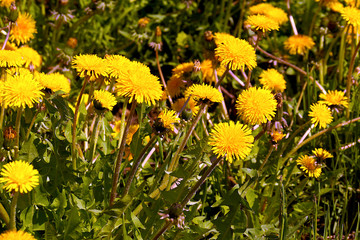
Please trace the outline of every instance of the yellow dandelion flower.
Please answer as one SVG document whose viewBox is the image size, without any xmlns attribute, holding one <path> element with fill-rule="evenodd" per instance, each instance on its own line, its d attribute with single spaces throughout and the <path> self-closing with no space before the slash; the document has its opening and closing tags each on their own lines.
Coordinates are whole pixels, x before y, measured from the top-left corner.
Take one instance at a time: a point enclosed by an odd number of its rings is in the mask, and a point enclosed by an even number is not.
<svg viewBox="0 0 360 240">
<path fill-rule="evenodd" d="M 11 6 L 12 2 L 15 2 L 15 0 L 1 0 L 0 2 L 0 6 L 3 7 L 9 8 Z"/>
<path fill-rule="evenodd" d="M 53 91 L 53 92 L 60 91 L 60 90 L 66 93 L 69 93 L 70 91 L 70 83 L 69 79 L 64 76 L 63 74 L 59 73 L 43 74 L 45 73 L 37 73 L 39 74 L 35 74 L 35 78 L 41 83 L 44 88 L 47 88 Z"/>
<path fill-rule="evenodd" d="M 138 26 L 142 28 L 146 27 L 146 26 L 150 21 L 151 20 L 147 17 L 143 17 L 142 19 L 141 17 L 138 21 Z"/>
<path fill-rule="evenodd" d="M 12 107 L 21 107 L 25 108 L 27 106 L 32 107 L 34 103 L 38 103 L 44 94 L 41 90 L 43 88 L 39 82 L 34 79 L 32 74 L 18 74 L 20 75 L 9 76 L 4 84 L 3 89 L 2 95 L 5 102 L 7 106 Z"/>
<path fill-rule="evenodd" d="M 271 138 L 273 142 L 277 143 L 283 139 L 286 135 L 287 134 L 284 134 L 280 131 L 273 131 L 271 134 Z"/>
<path fill-rule="evenodd" d="M 347 6 L 349 7 L 344 7 L 341 12 L 341 15 L 346 21 L 349 25 L 353 25 L 355 27 L 359 27 L 360 25 L 360 9 L 359 9 L 355 7 L 351 7 Z"/>
<path fill-rule="evenodd" d="M 130 65 L 131 61 L 127 58 L 121 55 L 106 55 L 105 58 L 106 63 L 108 66 L 109 76 L 116 78 L 117 78 L 123 75 L 125 71 L 127 71 L 129 65 Z"/>
<path fill-rule="evenodd" d="M 210 83 L 215 82 L 215 78 L 213 65 L 211 60 L 207 59 L 203 61 L 200 66 L 201 68 L 202 76 L 205 81 Z"/>
<path fill-rule="evenodd" d="M 196 105 L 196 103 L 193 98 L 190 98 L 185 108 L 186 111 L 186 109 L 191 110 L 193 116 L 197 114 L 199 110 L 199 106 Z M 183 98 L 179 98 L 181 99 L 177 99 L 172 106 L 172 109 L 178 112 L 181 110 L 185 103 L 186 103 L 187 99 Z"/>
<path fill-rule="evenodd" d="M 139 125 L 137 124 L 134 124 L 130 125 L 128 134 L 126 140 L 126 144 L 129 145 L 130 145 L 134 134 L 136 133 L 139 127 Z M 121 120 L 115 122 L 115 125 L 113 129 L 114 133 L 111 134 L 113 138 L 118 138 L 120 133 L 121 121 Z"/>
<path fill-rule="evenodd" d="M 356 0 L 345 0 L 346 5 L 354 7 L 356 6 Z"/>
<path fill-rule="evenodd" d="M 81 55 L 82 54 L 79 55 L 74 57 L 72 64 L 73 66 L 79 74 L 80 77 L 89 77 L 89 81 L 94 81 L 101 76 L 107 76 L 108 66 L 105 61 L 105 60 L 95 55 L 91 54 L 87 54 Z"/>
<path fill-rule="evenodd" d="M 167 85 L 168 91 L 171 97 L 175 97 L 180 95 L 181 94 L 181 90 L 186 86 L 186 83 L 180 75 L 176 74 L 177 75 L 172 75 L 170 79 L 167 83 Z"/>
<path fill-rule="evenodd" d="M 14 44 L 8 41 L 7 40 L 4 50 L 9 50 L 13 51 L 17 49 L 17 46 Z M 4 42 L 3 42 L 1 43 L 0 44 L 2 46 Z"/>
<path fill-rule="evenodd" d="M 215 70 L 217 71 L 217 75 L 220 77 L 224 75 L 222 74 L 224 74 L 226 70 L 226 66 L 222 65 L 221 65 Z"/>
<path fill-rule="evenodd" d="M 257 65 L 256 60 L 256 56 L 254 48 L 245 40 L 239 39 L 227 34 L 220 34 L 216 33 L 215 38 L 217 43 L 217 47 L 215 50 L 215 54 L 219 59 L 222 65 L 228 65 L 230 69 L 235 70 L 239 69 L 244 70 L 245 66 L 252 70 Z"/>
<path fill-rule="evenodd" d="M 328 7 L 329 5 L 329 7 L 332 11 L 341 13 L 344 8 L 343 4 L 337 1 L 332 1 L 334 2 L 329 3 Z"/>
<path fill-rule="evenodd" d="M 15 50 L 15 51 L 19 53 L 23 58 L 25 62 L 25 67 L 27 68 L 31 65 L 35 68 L 36 68 L 40 67 L 42 62 L 42 58 L 38 53 L 38 52 L 31 48 L 26 46 L 25 46 Z"/>
<path fill-rule="evenodd" d="M 280 73 L 275 69 L 267 69 L 269 70 L 265 70 L 260 74 L 260 78 L 259 80 L 262 85 L 264 85 L 265 88 L 276 91 L 283 92 L 286 88 L 286 82 L 282 74 Z"/>
<path fill-rule="evenodd" d="M 329 125 L 332 121 L 333 117 L 332 117 L 330 109 L 324 104 L 320 103 L 315 103 L 310 106 L 310 111 L 309 116 L 311 117 L 311 121 L 315 126 L 316 127 L 319 123 L 320 128 L 325 128 L 328 123 Z"/>
<path fill-rule="evenodd" d="M 23 13 L 19 13 L 18 17 L 15 24 L 13 26 L 10 33 L 10 41 L 14 42 L 18 45 L 21 43 L 25 43 L 29 41 L 34 38 L 34 34 L 37 33 L 36 27 L 36 23 L 32 17 L 27 13 L 21 14 Z"/>
<path fill-rule="evenodd" d="M 271 120 L 275 115 L 276 108 L 277 102 L 274 97 L 270 90 L 261 88 L 252 87 L 243 91 L 239 96 L 236 103 L 236 107 L 238 114 L 246 123 L 251 124 L 258 124 L 265 123 Z"/>
<path fill-rule="evenodd" d="M 303 35 L 294 35 L 290 37 L 289 37 L 284 43 L 285 48 L 290 51 L 288 52 L 293 55 L 297 54 L 301 54 L 302 55 L 308 50 L 312 48 L 315 44 L 311 37 Z"/>
<path fill-rule="evenodd" d="M 330 107 L 337 106 L 341 105 L 347 108 L 349 104 L 348 99 L 345 95 L 345 93 L 341 91 L 336 91 L 338 90 L 332 91 L 331 90 L 326 94 L 321 93 L 319 97 L 324 100 L 319 101 L 319 103 L 325 104 L 329 106 Z"/>
<path fill-rule="evenodd" d="M 220 157 L 226 156 L 226 158 L 230 163 L 234 160 L 244 159 L 250 154 L 253 144 L 254 138 L 251 134 L 251 130 L 246 126 L 242 124 L 238 123 L 230 122 L 225 122 L 216 124 L 211 132 L 209 140 L 209 145 L 212 146 L 212 149 L 215 154 Z"/>
<path fill-rule="evenodd" d="M 312 151 L 312 152 L 319 161 L 322 161 L 328 158 L 332 158 L 334 156 L 328 152 L 328 151 L 321 148 L 317 148 L 313 150 Z"/>
<path fill-rule="evenodd" d="M 35 187 L 39 184 L 39 174 L 37 170 L 33 168 L 33 166 L 27 162 L 23 161 L 14 161 L 4 165 L 0 173 L 2 177 L 0 177 L 0 183 L 5 183 L 4 188 L 9 192 L 16 191 L 14 192 L 26 193 L 31 191 Z"/>
<path fill-rule="evenodd" d="M 94 93 L 94 100 L 101 104 L 101 108 L 105 108 L 109 110 L 113 110 L 112 109 L 116 104 L 116 98 L 110 92 L 103 90 L 95 90 Z"/>
<path fill-rule="evenodd" d="M 317 164 L 314 158 L 310 156 L 306 155 L 304 156 L 302 156 L 297 160 L 296 161 L 298 165 L 301 165 L 300 168 L 301 169 L 306 173 L 308 173 L 308 176 L 317 178 L 320 176 L 321 172 L 321 166 Z"/>
<path fill-rule="evenodd" d="M 201 84 L 203 85 L 197 84 L 195 84 L 190 87 L 187 90 L 185 94 L 185 98 L 187 99 L 190 95 L 191 93 L 191 96 L 194 100 L 198 102 L 201 101 L 220 102 L 223 100 L 222 94 L 215 88 L 209 85 Z"/>
<path fill-rule="evenodd" d="M 163 125 L 163 127 L 169 129 L 173 131 L 174 129 L 174 123 L 175 123 L 179 122 L 180 118 L 178 118 L 176 113 L 174 110 L 170 110 L 166 109 L 162 111 L 161 111 L 158 117 L 161 121 Z"/>
<path fill-rule="evenodd" d="M 194 63 L 192 62 L 186 62 L 188 63 L 184 63 L 180 64 L 173 69 L 172 71 L 173 75 L 177 75 L 182 76 L 186 73 L 190 73 L 192 72 L 194 67 Z"/>
<path fill-rule="evenodd" d="M 22 57 L 18 52 L 9 50 L 0 50 L 0 67 L 8 68 L 11 67 L 19 67 L 23 65 L 24 63 L 24 61 Z"/>
<path fill-rule="evenodd" d="M 245 24 L 250 25 L 256 30 L 259 30 L 263 32 L 275 30 L 279 30 L 279 24 L 274 20 L 264 15 L 257 14 L 259 15 L 253 15 L 249 16 L 245 22 Z"/>
<path fill-rule="evenodd" d="M 36 240 L 32 235 L 28 233 L 21 230 L 17 231 L 15 230 L 4 231 L 0 236 L 0 240 Z"/>
<path fill-rule="evenodd" d="M 279 8 L 274 7 L 270 9 L 268 9 L 270 10 L 264 13 L 263 14 L 268 17 L 272 19 L 280 25 L 281 25 L 287 22 L 288 20 L 288 19 L 287 15 L 285 11 Z"/>
<path fill-rule="evenodd" d="M 163 93 L 162 88 L 158 78 L 150 73 L 149 67 L 137 62 L 130 62 L 134 66 L 129 68 L 129 69 L 124 75 L 119 77 L 116 81 L 115 87 L 117 95 L 121 96 L 130 97 L 130 103 L 135 99 L 139 103 L 145 102 L 147 104 L 155 104 L 155 101 L 161 100 Z"/>
<path fill-rule="evenodd" d="M 274 8 L 274 6 L 268 3 L 261 3 L 250 7 L 249 10 L 251 15 L 259 14 L 263 14 L 267 12 L 270 9 Z"/>
</svg>

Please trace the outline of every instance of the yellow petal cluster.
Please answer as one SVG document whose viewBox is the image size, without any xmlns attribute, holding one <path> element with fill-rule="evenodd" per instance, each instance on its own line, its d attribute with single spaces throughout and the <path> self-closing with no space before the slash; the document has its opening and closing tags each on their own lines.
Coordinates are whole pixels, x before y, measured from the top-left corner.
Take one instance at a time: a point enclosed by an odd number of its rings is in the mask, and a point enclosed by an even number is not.
<svg viewBox="0 0 360 240">
<path fill-rule="evenodd" d="M 0 236 L 0 240 L 36 240 L 32 235 L 28 233 L 21 230 L 17 231 L 15 230 L 4 231 Z"/>
<path fill-rule="evenodd" d="M 260 82 L 265 88 L 276 91 L 277 92 L 283 92 L 286 88 L 286 82 L 282 74 L 280 73 L 275 69 L 266 69 L 268 70 L 264 70 L 260 75 L 260 79 L 259 80 Z"/>
<path fill-rule="evenodd" d="M 268 32 L 274 30 L 279 30 L 279 26 L 278 22 L 277 22 L 271 18 L 264 15 L 256 14 L 258 15 L 253 15 L 249 16 L 245 22 L 245 24 L 249 25 L 256 30 L 259 30 L 263 32 Z"/>
<path fill-rule="evenodd" d="M 196 102 L 202 101 L 221 102 L 223 99 L 222 95 L 218 90 L 213 87 L 209 85 L 202 84 L 194 84 L 186 90 L 185 96 L 186 100 L 191 94 L 191 96 Z"/>
<path fill-rule="evenodd" d="M 47 88 L 52 90 L 53 92 L 60 91 L 60 90 L 66 93 L 69 93 L 70 91 L 70 83 L 69 79 L 64 76 L 63 74 L 59 73 L 53 73 L 49 74 L 39 73 L 40 74 L 35 74 L 35 78 L 41 83 L 44 88 Z"/>
<path fill-rule="evenodd" d="M 306 155 L 305 156 L 301 156 L 297 161 L 296 159 L 297 164 L 300 165 L 300 169 L 301 169 L 306 173 L 308 173 L 308 176 L 317 178 L 320 176 L 321 172 L 321 166 L 317 164 L 314 158 L 310 156 Z"/>
<path fill-rule="evenodd" d="M 80 55 L 75 56 L 72 62 L 73 68 L 75 68 L 78 73 L 80 77 L 88 77 L 90 81 L 94 81 L 102 76 L 107 76 L 108 69 L 108 65 L 106 64 L 105 60 L 95 55 L 91 54 L 83 54 L 85 55 L 80 54 Z"/>
<path fill-rule="evenodd" d="M 108 109 L 108 110 L 112 110 L 112 109 L 116 104 L 116 98 L 110 92 L 103 90 L 95 90 L 94 93 L 94 100 L 98 101 L 100 103 L 102 107 Z"/>
<path fill-rule="evenodd" d="M 349 104 L 348 99 L 345 95 L 345 93 L 344 92 L 335 90 L 335 91 L 330 90 L 327 94 L 323 94 L 323 93 L 319 96 L 322 100 L 318 102 L 328 105 L 330 107 L 335 106 L 339 106 L 341 105 L 347 108 Z"/>
<path fill-rule="evenodd" d="M 173 131 L 174 129 L 174 123 L 175 123 L 179 122 L 180 118 L 178 118 L 176 113 L 174 110 L 170 110 L 166 109 L 162 111 L 161 111 L 158 117 L 161 121 L 163 124 L 164 128 L 165 128 L 169 129 Z"/>
<path fill-rule="evenodd" d="M 331 123 L 333 119 L 330 109 L 325 105 L 321 103 L 315 103 L 310 106 L 310 111 L 309 115 L 311 118 L 311 122 L 314 124 L 315 128 L 318 124 L 320 127 L 321 128 L 326 128 L 327 124 L 329 124 Z"/>
<path fill-rule="evenodd" d="M 22 14 L 21 12 L 20 12 L 16 21 L 16 22 L 11 29 L 10 36 L 10 41 L 15 42 L 18 46 L 21 42 L 23 44 L 28 42 L 29 41 L 34 38 L 34 34 L 37 33 L 36 27 L 36 23 L 32 17 L 27 13 Z"/>
<path fill-rule="evenodd" d="M 294 35 L 290 37 L 284 42 L 285 49 L 287 49 L 288 50 L 290 54 L 294 55 L 298 54 L 302 55 L 308 50 L 312 48 L 315 44 L 311 37 L 304 35 Z"/>
</svg>

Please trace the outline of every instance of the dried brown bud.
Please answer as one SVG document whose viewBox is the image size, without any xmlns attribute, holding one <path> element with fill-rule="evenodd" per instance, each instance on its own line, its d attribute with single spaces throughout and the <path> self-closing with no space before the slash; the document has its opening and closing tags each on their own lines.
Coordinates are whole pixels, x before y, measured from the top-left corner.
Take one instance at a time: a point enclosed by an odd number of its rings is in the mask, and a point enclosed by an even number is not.
<svg viewBox="0 0 360 240">
<path fill-rule="evenodd" d="M 204 36 L 206 41 L 210 41 L 209 42 L 213 40 L 214 37 L 212 31 L 205 31 Z"/>
<path fill-rule="evenodd" d="M 76 38 L 72 38 L 72 37 L 68 39 L 67 43 L 66 43 L 69 47 L 74 49 L 77 45 L 78 42 Z"/>
</svg>

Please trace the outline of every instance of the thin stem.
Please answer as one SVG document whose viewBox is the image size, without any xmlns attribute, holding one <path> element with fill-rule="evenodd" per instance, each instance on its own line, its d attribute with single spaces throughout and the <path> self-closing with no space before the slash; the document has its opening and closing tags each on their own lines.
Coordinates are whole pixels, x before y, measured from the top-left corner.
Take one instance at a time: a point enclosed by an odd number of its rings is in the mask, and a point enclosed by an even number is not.
<svg viewBox="0 0 360 240">
<path fill-rule="evenodd" d="M 12 24 L 10 21 L 8 27 L 7 25 L 8 31 L 5 39 L 1 50 L 4 50 L 8 41 L 11 30 L 11 24 Z"/>
<path fill-rule="evenodd" d="M 310 127 L 304 134 L 298 143 L 298 145 L 301 144 L 310 133 L 314 126 L 314 125 L 313 123 Z"/>
<path fill-rule="evenodd" d="M 111 207 L 116 197 L 116 191 L 119 177 L 120 173 L 120 169 L 123 157 L 123 154 L 125 150 L 126 142 L 126 138 L 128 134 L 132 119 L 134 115 L 137 103 L 136 104 L 136 100 L 133 100 L 130 112 L 121 142 L 116 161 L 113 178 L 112 187 L 110 198 L 110 205 Z"/>
<path fill-rule="evenodd" d="M 350 93 L 352 82 L 352 75 L 354 67 L 355 61 L 355 59 L 360 47 L 360 41 L 357 45 L 355 50 L 352 56 L 349 67 L 347 77 L 346 92 L 346 96 L 350 102 Z M 346 116 L 348 120 L 350 113 L 349 108 L 347 108 Z"/>
<path fill-rule="evenodd" d="M 123 194 L 122 192 L 122 197 L 126 196 L 128 193 L 130 189 L 131 184 L 142 161 L 148 149 L 150 148 L 157 138 L 157 135 L 153 135 L 147 144 L 142 150 L 138 157 L 137 158 L 134 162 L 130 172 L 128 178 L 126 182 L 125 188 Z"/>
<path fill-rule="evenodd" d="M 0 131 L 3 127 L 3 123 L 5 114 L 5 102 L 6 101 L 2 100 L 1 108 L 0 119 Z M 3 81 L 5 82 L 7 78 L 7 73 L 3 67 L 2 72 L 2 74 L 4 77 Z"/>
<path fill-rule="evenodd" d="M 95 126 L 96 126 L 95 130 L 92 135 L 93 135 L 90 144 L 90 148 L 91 154 L 89 158 L 90 161 L 94 161 L 93 160 L 96 150 L 96 148 L 98 140 L 99 134 L 100 134 L 101 124 L 103 116 L 101 114 L 95 121 Z"/>
<path fill-rule="evenodd" d="M 290 6 L 290 0 L 287 0 L 286 3 L 287 3 L 287 7 L 289 18 L 293 32 L 294 32 L 294 35 L 298 35 L 298 33 L 294 19 L 291 13 Z"/>
<path fill-rule="evenodd" d="M 14 192 L 14 194 L 12 200 L 10 211 L 10 221 L 9 230 L 16 230 L 16 215 L 17 203 L 19 195 L 19 192 Z"/>
<path fill-rule="evenodd" d="M 172 225 L 172 222 L 168 221 L 161 229 L 152 239 L 153 240 L 157 240 L 162 234 L 166 232 L 168 228 Z"/>
<path fill-rule="evenodd" d="M 41 107 L 39 105 L 38 108 L 33 118 L 32 119 L 32 120 L 30 124 L 26 134 L 25 139 L 26 140 L 28 139 L 31 132 L 31 130 L 35 122 L 37 116 L 40 112 L 41 111 Z"/>
<path fill-rule="evenodd" d="M 120 124 L 119 141 L 118 143 L 118 147 L 119 149 L 122 141 L 123 134 L 124 136 L 125 125 L 126 109 L 127 111 L 128 98 L 126 98 L 124 104 L 123 104 L 121 120 Z"/>
<path fill-rule="evenodd" d="M 162 71 L 159 60 L 158 51 L 157 47 L 156 49 L 155 47 L 156 61 L 160 77 L 161 80 L 165 90 L 167 96 L 171 106 L 173 105 L 173 101 L 168 90 L 164 77 Z"/>
<path fill-rule="evenodd" d="M 263 162 L 258 171 L 259 173 L 261 173 L 263 168 L 267 162 L 274 149 L 274 147 L 272 144 L 271 146 L 268 153 L 265 158 Z M 259 174 L 259 175 L 260 176 L 261 174 Z"/>
<path fill-rule="evenodd" d="M 305 92 L 308 82 L 306 81 L 303 86 L 302 90 L 300 94 L 299 99 L 298 101 L 294 112 L 297 113 L 298 113 L 298 110 L 300 106 L 304 92 Z M 289 128 L 290 130 L 294 122 L 294 117 L 293 117 L 289 126 Z"/>
<path fill-rule="evenodd" d="M 227 73 L 228 73 L 230 68 L 229 69 L 229 64 L 228 66 L 227 64 L 226 69 L 223 74 L 219 80 L 215 85 L 215 88 L 218 88 L 225 77 Z M 216 74 L 215 76 L 217 76 Z"/>
<path fill-rule="evenodd" d="M 86 76 L 78 98 L 77 103 L 75 107 L 74 117 L 73 121 L 72 130 L 72 154 L 73 170 L 75 170 L 77 169 L 76 160 L 77 162 L 76 151 L 76 129 L 78 114 L 81 101 L 82 97 L 83 94 L 88 81 L 89 76 Z"/>
<path fill-rule="evenodd" d="M 245 86 L 244 82 L 243 82 L 230 70 L 229 69 L 229 74 L 232 76 L 235 81 L 237 81 L 243 88 Z"/>
<path fill-rule="evenodd" d="M 5 222 L 6 226 L 9 226 L 10 222 L 10 218 L 6 210 L 0 202 L 0 218 Z"/>
<path fill-rule="evenodd" d="M 20 133 L 21 117 L 22 111 L 22 107 L 19 107 L 17 113 L 15 125 L 16 139 L 15 146 L 14 150 L 15 148 L 15 154 L 14 159 L 17 159 L 19 151 Z"/>
</svg>

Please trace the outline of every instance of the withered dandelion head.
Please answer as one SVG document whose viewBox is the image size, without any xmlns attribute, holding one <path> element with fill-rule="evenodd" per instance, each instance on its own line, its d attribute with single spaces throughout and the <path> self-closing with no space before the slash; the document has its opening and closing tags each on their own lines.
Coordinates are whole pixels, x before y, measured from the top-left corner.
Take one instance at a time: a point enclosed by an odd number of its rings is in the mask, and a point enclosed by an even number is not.
<svg viewBox="0 0 360 240">
<path fill-rule="evenodd" d="M 302 55 L 308 50 L 312 48 L 315 44 L 311 37 L 304 35 L 294 35 L 290 37 L 284 42 L 285 49 L 286 48 L 289 52 L 290 54 L 294 55 L 298 54 Z"/>
<path fill-rule="evenodd" d="M 44 88 L 47 88 L 53 91 L 54 92 L 62 90 L 64 93 L 69 93 L 70 91 L 70 83 L 69 81 L 63 74 L 59 73 L 43 74 L 45 73 L 37 73 L 39 74 L 35 74 L 35 78 L 39 81 Z"/>
<path fill-rule="evenodd" d="M 198 102 L 200 101 L 221 102 L 223 99 L 222 94 L 215 88 L 209 85 L 201 84 L 203 85 L 198 84 L 194 84 L 186 90 L 185 96 L 186 100 L 191 94 L 191 96 L 194 100 Z"/>
<path fill-rule="evenodd" d="M 260 74 L 260 78 L 259 80 L 262 85 L 264 85 L 265 88 L 279 92 L 283 92 L 286 88 L 286 82 L 282 74 L 280 73 L 275 69 L 267 69 L 269 70 L 265 70 Z"/>
<path fill-rule="evenodd" d="M 347 108 L 349 104 L 348 99 L 345 95 L 345 93 L 341 91 L 336 91 L 338 90 L 332 91 L 331 90 L 326 94 L 321 93 L 319 97 L 324 100 L 319 101 L 319 103 L 321 103 L 325 104 L 330 107 L 339 106 L 341 105 Z"/>
<path fill-rule="evenodd" d="M 211 60 L 207 59 L 202 62 L 201 63 L 201 69 L 203 80 L 210 83 L 215 82 L 215 78 L 213 65 Z"/>
<path fill-rule="evenodd" d="M 21 42 L 23 44 L 29 41 L 34 38 L 34 34 L 37 33 L 36 27 L 36 23 L 32 17 L 27 13 L 21 14 L 23 13 L 19 13 L 18 17 L 15 24 L 12 26 L 10 34 L 10 41 L 15 42 L 18 46 Z"/>
<path fill-rule="evenodd" d="M 162 123 L 164 128 L 165 128 L 169 129 L 173 131 L 174 129 L 174 123 L 175 123 L 179 122 L 180 118 L 178 118 L 176 113 L 174 110 L 170 110 L 166 109 L 162 111 L 161 111 L 158 117 Z"/>
<path fill-rule="evenodd" d="M 105 60 L 95 55 L 91 54 L 83 54 L 85 55 L 80 54 L 80 55 L 75 56 L 72 62 L 73 68 L 75 68 L 78 73 L 80 77 L 88 77 L 90 81 L 94 81 L 100 77 L 101 76 L 107 76 L 108 66 L 105 61 Z"/>
<path fill-rule="evenodd" d="M 41 66 L 42 60 L 42 58 L 38 52 L 31 48 L 26 46 L 19 48 L 16 50 L 15 51 L 19 53 L 23 58 L 25 62 L 25 67 L 27 68 L 31 66 L 32 64 L 33 68 L 37 68 Z"/>
<path fill-rule="evenodd" d="M 116 99 L 113 95 L 113 94 L 107 91 L 103 90 L 95 90 L 94 93 L 94 100 L 101 104 L 101 107 L 110 110 L 116 105 Z"/>
<path fill-rule="evenodd" d="M 312 152 L 319 161 L 322 161 L 328 158 L 332 158 L 334 156 L 327 151 L 327 150 L 321 148 L 317 148 L 313 150 L 312 151 Z"/>
<path fill-rule="evenodd" d="M 215 36 L 217 47 L 215 50 L 215 54 L 219 59 L 222 65 L 228 65 L 230 69 L 235 70 L 239 69 L 244 70 L 245 66 L 251 70 L 256 67 L 257 63 L 256 62 L 256 56 L 254 48 L 246 41 L 241 39 L 236 38 L 228 34 L 218 34 L 217 32 Z"/>
<path fill-rule="evenodd" d="M 271 132 L 271 138 L 274 143 L 277 143 L 283 139 L 286 135 L 287 134 L 284 134 L 280 131 L 275 131 Z"/>
<path fill-rule="evenodd" d="M 108 66 L 109 75 L 112 77 L 117 78 L 121 76 L 123 76 L 124 72 L 126 72 L 129 67 L 130 64 L 131 66 L 131 60 L 121 55 L 106 55 L 105 58 L 106 63 Z"/>
<path fill-rule="evenodd" d="M 190 98 L 186 106 L 185 107 L 185 111 L 186 109 L 191 110 L 193 116 L 197 114 L 199 110 L 199 106 L 196 105 L 196 103 L 193 98 Z M 172 106 L 172 109 L 176 111 L 176 112 L 180 112 L 180 111 L 183 107 L 187 100 L 188 99 L 183 98 L 179 98 L 181 99 L 177 99 Z"/>
<path fill-rule="evenodd" d="M 297 164 L 300 165 L 300 169 L 301 169 L 306 173 L 307 173 L 309 177 L 313 177 L 317 178 L 320 176 L 321 172 L 321 166 L 317 164 L 314 158 L 310 156 L 306 155 L 298 158 L 298 160 L 296 160 Z"/>
<path fill-rule="evenodd" d="M 148 67 L 140 63 L 134 62 L 130 63 L 135 67 L 130 67 L 126 74 L 116 79 L 115 89 L 117 93 L 117 95 L 122 96 L 129 97 L 131 103 L 134 99 L 139 103 L 153 104 L 162 98 L 163 92 L 158 77 L 151 74 Z"/>
<path fill-rule="evenodd" d="M 277 102 L 274 97 L 270 90 L 261 88 L 252 87 L 243 91 L 239 96 L 236 103 L 236 107 L 238 114 L 246 123 L 251 124 L 258 124 L 265 123 L 269 120 L 270 121 L 275 115 L 276 108 Z"/>
<path fill-rule="evenodd" d="M 358 8 L 349 6 L 348 7 L 344 7 L 341 12 L 341 15 L 346 21 L 349 25 L 353 25 L 355 27 L 359 27 L 360 25 L 360 11 Z"/>
<path fill-rule="evenodd" d="M 3 232 L 0 236 L 0 240 L 36 240 L 32 235 L 28 233 L 21 230 L 18 231 L 14 230 L 10 230 Z"/>
<path fill-rule="evenodd" d="M 33 168 L 33 166 L 27 162 L 23 161 L 14 161 L 4 165 L 0 172 L 1 176 L 0 179 L 0 183 L 5 183 L 4 188 L 9 192 L 16 191 L 14 192 L 26 193 L 31 191 L 35 187 L 39 184 L 39 174 L 37 170 Z"/>
<path fill-rule="evenodd" d="M 320 127 L 321 128 L 326 128 L 326 125 L 331 123 L 333 118 L 330 110 L 325 104 L 319 103 L 315 103 L 310 106 L 310 110 L 309 115 L 311 118 L 311 122 L 314 124 L 315 128 L 318 124 Z"/>
<path fill-rule="evenodd" d="M 274 30 L 279 30 L 279 26 L 278 22 L 277 22 L 271 18 L 268 17 L 264 15 L 256 14 L 258 15 L 253 15 L 249 16 L 245 22 L 245 24 L 249 25 L 256 30 L 259 30 L 263 32 L 268 32 Z"/>
<path fill-rule="evenodd" d="M 32 107 L 34 103 L 38 103 L 44 94 L 41 90 L 43 89 L 42 85 L 38 81 L 34 79 L 32 74 L 22 73 L 24 74 L 13 75 L 15 76 L 9 76 L 5 82 L 3 88 L 3 94 L 2 92 L 3 99 L 7 106 L 12 107 L 21 107 L 25 108 L 27 106 Z"/>
<path fill-rule="evenodd" d="M 209 141 L 209 145 L 212 146 L 212 149 L 215 154 L 220 157 L 226 156 L 226 159 L 230 162 L 234 161 L 232 160 L 244 159 L 250 154 L 253 144 L 254 138 L 251 134 L 251 130 L 246 126 L 242 124 L 238 123 L 230 122 L 223 122 L 215 125 L 210 135 Z"/>
<path fill-rule="evenodd" d="M 181 90 L 186 86 L 186 83 L 180 75 L 176 74 L 174 76 L 173 74 L 167 83 L 167 85 L 168 91 L 171 97 L 175 97 L 180 95 L 181 94 Z"/>
<path fill-rule="evenodd" d="M 19 67 L 23 65 L 24 64 L 24 60 L 20 54 L 18 52 L 9 50 L 0 50 L 0 67 L 8 68 L 11 67 Z"/>
</svg>

